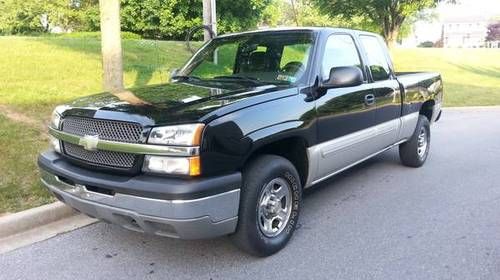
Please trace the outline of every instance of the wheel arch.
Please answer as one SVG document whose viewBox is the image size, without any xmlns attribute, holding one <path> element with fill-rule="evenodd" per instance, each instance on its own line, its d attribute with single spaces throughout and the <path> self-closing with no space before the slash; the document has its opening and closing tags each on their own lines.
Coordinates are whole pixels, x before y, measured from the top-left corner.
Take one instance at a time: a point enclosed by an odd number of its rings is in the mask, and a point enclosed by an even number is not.
<svg viewBox="0 0 500 280">
<path fill-rule="evenodd" d="M 435 100 L 433 99 L 429 99 L 422 104 L 420 110 L 419 109 L 419 114 L 425 116 L 430 121 L 428 122 L 432 122 L 433 118 L 434 111 L 434 107 L 436 104 Z"/>
<path fill-rule="evenodd" d="M 309 161 L 307 151 L 309 144 L 306 138 L 300 135 L 294 134 L 287 134 L 280 137 L 270 137 L 265 139 L 261 139 L 255 142 L 252 150 L 248 154 L 245 159 L 242 166 L 243 167 L 258 156 L 268 154 L 280 156 L 290 161 L 296 169 L 300 177 L 301 185 L 305 186 L 308 178 L 309 166 Z"/>
</svg>

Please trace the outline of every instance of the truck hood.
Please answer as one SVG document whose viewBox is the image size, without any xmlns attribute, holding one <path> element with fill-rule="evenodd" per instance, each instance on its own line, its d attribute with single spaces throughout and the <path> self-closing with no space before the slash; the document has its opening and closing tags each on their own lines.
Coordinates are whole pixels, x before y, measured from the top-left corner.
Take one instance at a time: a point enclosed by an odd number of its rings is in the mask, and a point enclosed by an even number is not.
<svg viewBox="0 0 500 280">
<path fill-rule="evenodd" d="M 144 126 L 166 125 L 183 123 L 202 122 L 207 123 L 214 119 L 237 110 L 260 103 L 296 94 L 298 89 L 287 86 L 266 85 L 250 87 L 237 83 L 225 83 L 221 85 L 213 86 L 199 85 L 192 83 L 170 83 L 129 89 L 119 93 L 112 93 L 106 92 L 81 98 L 67 104 L 67 109 L 63 112 L 63 116 L 82 116 L 103 119 L 110 119 L 141 123 Z"/>
</svg>

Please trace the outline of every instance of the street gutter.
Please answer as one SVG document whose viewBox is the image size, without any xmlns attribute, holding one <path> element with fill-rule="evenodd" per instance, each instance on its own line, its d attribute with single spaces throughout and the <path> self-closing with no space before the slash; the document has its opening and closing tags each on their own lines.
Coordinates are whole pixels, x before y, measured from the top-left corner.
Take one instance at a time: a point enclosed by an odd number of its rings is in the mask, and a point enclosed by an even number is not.
<svg viewBox="0 0 500 280">
<path fill-rule="evenodd" d="M 59 234 L 80 228 L 96 222 L 97 220 L 78 213 L 71 208 L 60 202 L 56 202 L 50 204 L 3 216 L 0 217 L 0 254 L 4 253 L 38 242 L 51 238 Z"/>
</svg>

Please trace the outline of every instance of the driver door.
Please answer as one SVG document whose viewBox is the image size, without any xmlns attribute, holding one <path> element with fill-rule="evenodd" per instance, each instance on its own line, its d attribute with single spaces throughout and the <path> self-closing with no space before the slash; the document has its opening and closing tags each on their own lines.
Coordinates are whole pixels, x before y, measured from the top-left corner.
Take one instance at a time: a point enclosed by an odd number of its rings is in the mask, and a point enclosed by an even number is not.
<svg viewBox="0 0 500 280">
<path fill-rule="evenodd" d="M 371 85 L 366 82 L 361 85 L 352 87 L 328 89 L 317 101 L 318 127 L 318 144 L 315 150 L 319 159 L 316 179 L 321 179 L 339 170 L 364 158 L 373 153 L 373 146 L 371 142 L 372 128 L 375 124 L 375 103 L 373 99 L 373 91 Z M 329 37 L 326 44 L 322 64 L 322 79 L 325 80 L 329 78 L 330 69 L 334 67 L 350 66 L 363 67 L 354 39 L 349 34 L 334 34 Z"/>
</svg>

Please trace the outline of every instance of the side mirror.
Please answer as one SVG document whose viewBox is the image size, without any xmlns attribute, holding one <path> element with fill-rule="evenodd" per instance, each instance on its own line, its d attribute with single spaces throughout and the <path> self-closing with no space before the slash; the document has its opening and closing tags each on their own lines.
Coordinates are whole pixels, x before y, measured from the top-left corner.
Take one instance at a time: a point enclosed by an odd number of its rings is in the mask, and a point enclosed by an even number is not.
<svg viewBox="0 0 500 280">
<path fill-rule="evenodd" d="M 364 79 L 363 74 L 360 68 L 355 66 L 346 66 L 344 67 L 335 67 L 330 70 L 330 75 L 328 80 L 322 83 L 324 88 L 335 88 L 350 87 L 357 86 L 363 84 Z"/>
</svg>

